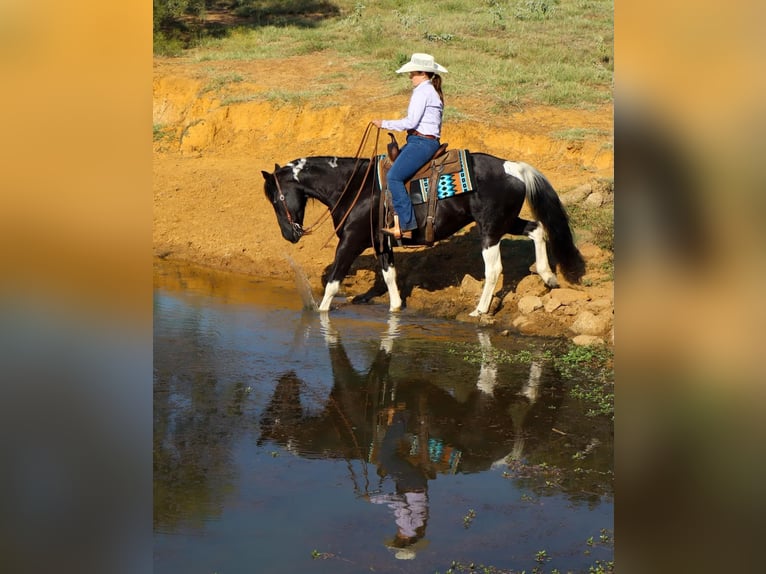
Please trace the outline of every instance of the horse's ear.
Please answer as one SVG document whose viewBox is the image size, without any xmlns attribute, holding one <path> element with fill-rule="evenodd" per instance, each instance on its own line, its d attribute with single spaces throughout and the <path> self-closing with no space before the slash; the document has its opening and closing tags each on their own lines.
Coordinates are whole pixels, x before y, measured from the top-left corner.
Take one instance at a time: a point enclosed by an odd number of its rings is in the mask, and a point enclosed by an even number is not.
<svg viewBox="0 0 766 574">
<path fill-rule="evenodd" d="M 267 172 L 262 170 L 262 174 L 264 178 L 267 182 L 272 175 L 273 174 L 271 174 Z"/>
<path fill-rule="evenodd" d="M 276 173 L 280 168 L 280 166 L 276 163 L 275 162 L 274 172 Z"/>
</svg>

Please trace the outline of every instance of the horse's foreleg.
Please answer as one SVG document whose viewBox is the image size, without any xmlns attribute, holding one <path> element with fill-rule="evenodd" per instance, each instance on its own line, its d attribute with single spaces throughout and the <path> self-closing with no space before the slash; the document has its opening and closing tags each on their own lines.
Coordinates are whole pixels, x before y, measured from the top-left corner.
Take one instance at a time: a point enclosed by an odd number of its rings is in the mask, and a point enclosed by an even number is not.
<svg viewBox="0 0 766 574">
<path fill-rule="evenodd" d="M 392 252 L 384 252 L 379 255 L 379 262 L 381 266 L 382 275 L 389 294 L 390 307 L 390 311 L 399 311 L 402 305 L 402 301 L 397 284 L 397 274 L 394 265 Z"/>
<path fill-rule="evenodd" d="M 348 233 L 341 240 L 336 248 L 335 259 L 327 279 L 324 296 L 318 308 L 319 312 L 329 312 L 335 295 L 339 292 L 341 282 L 350 270 L 352 264 L 365 248 L 370 246 L 360 242 L 354 242 L 354 233 Z"/>
<path fill-rule="evenodd" d="M 536 269 L 538 274 L 549 288 L 554 288 L 558 287 L 558 281 L 550 266 L 547 254 L 546 241 L 543 225 L 537 223 L 534 229 L 526 233 L 534 242 L 535 247 Z"/>
<path fill-rule="evenodd" d="M 330 310 L 330 307 L 334 297 L 339 291 L 340 284 L 340 280 L 331 280 L 326 284 L 324 296 L 318 308 L 319 312 L 326 312 Z"/>
<path fill-rule="evenodd" d="M 502 264 L 500 250 L 500 242 L 483 250 L 482 255 L 485 265 L 485 280 L 483 290 L 477 308 L 469 315 L 475 317 L 487 313 L 489 308 L 496 285 L 502 271 Z"/>
</svg>

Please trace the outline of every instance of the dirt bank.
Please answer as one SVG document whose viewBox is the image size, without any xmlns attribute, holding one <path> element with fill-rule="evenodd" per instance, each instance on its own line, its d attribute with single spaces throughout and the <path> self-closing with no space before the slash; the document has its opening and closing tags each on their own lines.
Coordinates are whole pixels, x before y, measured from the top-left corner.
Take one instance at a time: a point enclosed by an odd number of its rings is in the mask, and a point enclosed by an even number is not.
<svg viewBox="0 0 766 574">
<path fill-rule="evenodd" d="M 390 86 L 396 79 L 358 78 L 343 89 L 301 102 L 262 97 L 295 83 L 295 70 L 299 68 L 303 85 L 319 82 L 334 65 L 321 56 L 303 56 L 282 61 L 198 62 L 188 59 L 158 59 L 154 71 L 154 253 L 156 257 L 178 259 L 253 275 L 288 278 L 294 274 L 288 256 L 304 269 L 318 297 L 322 290 L 322 276 L 333 259 L 336 241 L 328 224 L 294 246 L 281 238 L 271 206 L 264 197 L 262 171 L 306 155 L 354 155 L 367 123 L 375 117 L 398 117 L 406 111 L 407 87 Z M 530 163 L 544 172 L 567 201 L 588 202 L 595 209 L 611 209 L 611 180 L 613 176 L 612 107 L 589 111 L 542 108 L 513 111 L 501 120 L 490 118 L 480 102 L 456 98 L 449 100 L 443 138 L 452 147 L 464 147 Z M 582 285 L 569 286 L 550 292 L 529 269 L 534 259 L 531 240 L 507 238 L 503 246 L 504 275 L 492 308 L 495 314 L 489 319 L 497 328 L 544 335 L 572 337 L 581 335 L 579 342 L 611 341 L 613 319 L 613 284 L 603 265 L 612 256 L 590 243 L 587 231 L 574 229 L 589 269 Z M 466 316 L 476 305 L 484 270 L 476 234 L 470 229 L 431 248 L 400 250 L 397 254 L 400 284 L 407 307 L 436 315 L 474 321 Z M 369 250 L 357 261 L 342 288 L 342 294 L 351 297 L 383 288 L 374 258 Z M 326 208 L 310 203 L 304 223 L 314 223 Z M 387 295 L 382 291 L 372 302 L 387 305 Z M 449 120 L 450 109 L 459 110 L 460 119 Z"/>
</svg>

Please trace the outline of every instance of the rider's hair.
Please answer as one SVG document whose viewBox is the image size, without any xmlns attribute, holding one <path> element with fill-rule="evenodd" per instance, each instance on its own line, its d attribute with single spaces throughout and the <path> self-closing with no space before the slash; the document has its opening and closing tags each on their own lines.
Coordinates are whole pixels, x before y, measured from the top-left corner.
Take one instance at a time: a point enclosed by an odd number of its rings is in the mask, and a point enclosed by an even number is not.
<svg viewBox="0 0 766 574">
<path fill-rule="evenodd" d="M 440 75 L 430 72 L 426 72 L 433 86 L 437 92 L 443 105 L 444 105 L 444 97 L 442 89 L 442 79 Z"/>
</svg>

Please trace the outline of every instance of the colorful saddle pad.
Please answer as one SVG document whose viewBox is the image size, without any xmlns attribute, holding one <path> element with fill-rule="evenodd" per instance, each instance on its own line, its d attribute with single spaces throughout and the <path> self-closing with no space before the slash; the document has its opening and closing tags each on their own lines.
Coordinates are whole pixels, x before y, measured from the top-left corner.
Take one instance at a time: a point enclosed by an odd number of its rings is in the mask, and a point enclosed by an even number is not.
<svg viewBox="0 0 766 574">
<path fill-rule="evenodd" d="M 452 173 L 443 173 L 438 179 L 436 192 L 438 200 L 449 198 L 459 194 L 475 190 L 475 186 L 472 162 L 468 150 L 457 150 L 460 167 L 459 171 Z M 410 180 L 407 185 L 413 205 L 426 203 L 431 192 L 429 177 Z M 377 174 L 379 186 L 384 187 L 381 181 L 380 163 L 387 156 L 379 155 L 377 163 L 378 167 Z"/>
</svg>

